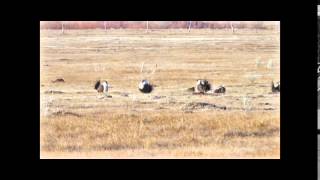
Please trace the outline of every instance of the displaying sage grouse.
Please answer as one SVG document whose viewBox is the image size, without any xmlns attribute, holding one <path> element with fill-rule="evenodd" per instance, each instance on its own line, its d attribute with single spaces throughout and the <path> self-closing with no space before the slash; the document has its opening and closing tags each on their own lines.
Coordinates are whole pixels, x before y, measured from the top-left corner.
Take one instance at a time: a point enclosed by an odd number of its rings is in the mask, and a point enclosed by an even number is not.
<svg viewBox="0 0 320 180">
<path fill-rule="evenodd" d="M 108 82 L 106 81 L 102 81 L 98 80 L 95 84 L 94 88 L 96 89 L 98 93 L 105 93 L 103 94 L 107 95 L 108 89 Z"/>
<path fill-rule="evenodd" d="M 218 86 L 218 87 L 214 89 L 214 93 L 225 93 L 226 91 L 226 87 L 225 89 L 224 85 L 220 85 L 222 86 Z"/>
<path fill-rule="evenodd" d="M 197 83 L 195 87 L 195 92 L 198 93 L 204 93 L 210 90 L 211 88 L 211 84 L 208 84 L 210 83 L 206 80 L 197 80 Z"/>
<path fill-rule="evenodd" d="M 272 87 L 272 91 L 273 93 L 280 92 L 280 81 L 275 84 L 274 84 L 273 80 L 271 85 Z"/>
<path fill-rule="evenodd" d="M 146 80 L 142 80 L 139 84 L 139 90 L 144 93 L 148 93 L 152 92 L 153 88 L 153 86 L 149 83 L 150 82 Z"/>
</svg>

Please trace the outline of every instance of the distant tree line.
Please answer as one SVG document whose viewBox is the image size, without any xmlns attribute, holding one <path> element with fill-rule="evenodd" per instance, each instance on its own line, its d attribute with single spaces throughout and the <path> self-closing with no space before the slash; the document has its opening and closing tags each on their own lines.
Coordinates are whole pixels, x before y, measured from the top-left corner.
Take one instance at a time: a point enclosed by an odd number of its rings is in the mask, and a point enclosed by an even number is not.
<svg viewBox="0 0 320 180">
<path fill-rule="evenodd" d="M 44 21 L 40 22 L 40 29 L 62 29 L 62 25 L 64 29 L 122 29 L 120 28 L 127 29 L 144 29 L 148 27 L 150 29 L 198 29 L 202 28 L 217 29 L 233 28 L 238 29 L 242 29 L 246 28 L 253 29 L 265 29 L 276 28 L 276 23 L 265 21 L 148 21 L 148 25 L 146 21 Z"/>
</svg>

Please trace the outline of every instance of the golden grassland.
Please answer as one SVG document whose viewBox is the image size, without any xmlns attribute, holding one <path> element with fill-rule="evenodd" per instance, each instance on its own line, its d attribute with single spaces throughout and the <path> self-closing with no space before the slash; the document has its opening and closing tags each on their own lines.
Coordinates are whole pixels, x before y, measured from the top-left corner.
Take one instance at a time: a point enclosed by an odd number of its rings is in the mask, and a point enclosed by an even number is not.
<svg viewBox="0 0 320 180">
<path fill-rule="evenodd" d="M 273 30 L 239 30 L 233 33 L 229 30 L 192 30 L 177 30 L 153 30 L 147 33 L 143 30 L 68 30 L 63 34 L 56 30 L 40 30 L 40 142 L 41 158 L 280 158 L 280 95 L 271 93 L 271 80 L 280 81 L 280 34 Z M 215 86 L 223 84 L 228 91 L 223 95 L 194 95 L 186 90 L 195 85 L 196 79 L 206 78 Z M 93 88 L 96 79 L 106 79 L 111 85 L 109 92 L 110 97 L 101 98 Z M 151 94 L 143 94 L 138 91 L 137 86 L 141 78 L 146 78 L 157 87 Z M 202 107 L 198 103 L 207 103 L 226 107 L 226 110 L 209 107 Z M 65 83 L 52 83 L 56 78 L 63 78 Z M 140 73 L 140 66 L 145 62 L 145 72 Z M 148 73 L 153 70 L 154 64 L 158 64 L 155 73 Z"/>
</svg>

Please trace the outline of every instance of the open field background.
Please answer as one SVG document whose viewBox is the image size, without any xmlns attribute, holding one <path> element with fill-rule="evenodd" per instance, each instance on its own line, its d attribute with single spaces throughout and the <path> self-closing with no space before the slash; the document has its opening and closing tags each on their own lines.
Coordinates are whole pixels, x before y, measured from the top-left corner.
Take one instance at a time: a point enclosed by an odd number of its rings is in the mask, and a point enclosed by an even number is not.
<svg viewBox="0 0 320 180">
<path fill-rule="evenodd" d="M 148 33 L 144 30 L 124 29 L 120 30 L 68 30 L 63 34 L 58 30 L 40 30 L 40 132 L 41 158 L 65 157 L 76 158 L 86 157 L 93 158 L 233 158 L 280 158 L 280 95 L 271 93 L 271 80 L 280 81 L 280 34 L 275 30 L 257 30 L 243 29 L 233 33 L 229 30 L 192 29 L 190 33 L 183 29 L 171 29 L 153 30 Z M 207 78 L 214 86 L 224 84 L 227 90 L 226 94 L 217 96 L 203 95 L 194 95 L 186 90 L 195 85 L 196 79 Z M 93 88 L 96 79 L 105 79 L 112 85 L 109 91 L 112 98 L 101 98 Z M 155 90 L 150 94 L 142 94 L 137 90 L 138 83 L 142 78 L 146 78 L 156 85 Z M 140 66 L 145 61 L 145 71 L 151 71 L 155 63 L 158 67 L 154 74 L 140 73 Z M 225 110 L 205 105 L 200 103 L 214 104 L 218 106 L 226 106 Z M 63 78 L 65 83 L 52 83 L 56 78 Z"/>
</svg>

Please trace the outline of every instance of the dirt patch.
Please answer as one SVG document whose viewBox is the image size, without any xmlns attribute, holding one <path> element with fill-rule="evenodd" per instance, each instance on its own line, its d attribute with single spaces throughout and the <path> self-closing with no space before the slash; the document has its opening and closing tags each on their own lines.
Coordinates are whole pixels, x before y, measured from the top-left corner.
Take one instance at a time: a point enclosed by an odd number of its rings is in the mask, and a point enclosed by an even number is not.
<svg viewBox="0 0 320 180">
<path fill-rule="evenodd" d="M 46 94 L 61 94 L 65 93 L 61 91 L 49 90 L 44 92 Z"/>
<path fill-rule="evenodd" d="M 279 128 L 273 128 L 269 129 L 258 131 L 249 132 L 245 131 L 236 130 L 232 130 L 224 134 L 224 137 L 249 137 L 247 136 L 260 137 L 271 136 L 278 132 L 279 132 Z"/>
<path fill-rule="evenodd" d="M 193 103 L 189 103 L 184 106 L 183 109 L 184 110 L 188 111 L 193 110 L 208 109 L 216 109 L 225 110 L 227 109 L 226 106 L 213 104 L 201 102 L 191 102 Z"/>
<path fill-rule="evenodd" d="M 143 104 L 154 104 L 154 102 L 148 101 L 141 101 L 138 103 Z"/>
<path fill-rule="evenodd" d="M 125 97 L 129 97 L 129 93 L 121 93 L 118 95 Z"/>
<path fill-rule="evenodd" d="M 112 98 L 112 96 L 111 95 L 107 95 L 103 96 L 97 98 L 99 99 Z"/>
<path fill-rule="evenodd" d="M 277 109 L 272 107 L 262 108 L 253 108 L 247 109 L 243 107 L 229 107 L 228 110 L 234 110 L 249 111 L 247 112 L 252 111 L 273 111 Z"/>
<path fill-rule="evenodd" d="M 71 61 L 73 59 L 62 58 L 58 60 L 62 61 Z"/>
<path fill-rule="evenodd" d="M 161 99 L 167 97 L 165 96 L 155 96 L 151 99 Z"/>
<path fill-rule="evenodd" d="M 209 91 L 204 93 L 200 92 L 195 92 L 191 93 L 194 95 L 198 95 L 203 96 L 201 95 L 210 96 L 220 96 L 225 94 L 223 93 L 216 93 L 212 91 Z"/>
<path fill-rule="evenodd" d="M 260 105 L 273 105 L 270 103 L 266 102 L 264 103 L 257 103 Z"/>
<path fill-rule="evenodd" d="M 269 108 L 265 108 L 262 110 L 268 111 L 275 110 L 277 109 L 271 107 Z"/>
<path fill-rule="evenodd" d="M 50 115 L 55 116 L 67 115 L 72 116 L 81 117 L 81 115 L 76 113 L 70 112 L 66 111 L 68 112 L 62 111 L 58 111 L 53 113 Z"/>
<path fill-rule="evenodd" d="M 130 94 L 126 92 L 113 91 L 112 94 L 116 94 L 124 97 L 129 97 Z"/>
<path fill-rule="evenodd" d="M 51 82 L 54 83 L 64 83 L 65 81 L 63 78 L 59 78 L 53 81 Z"/>
</svg>

